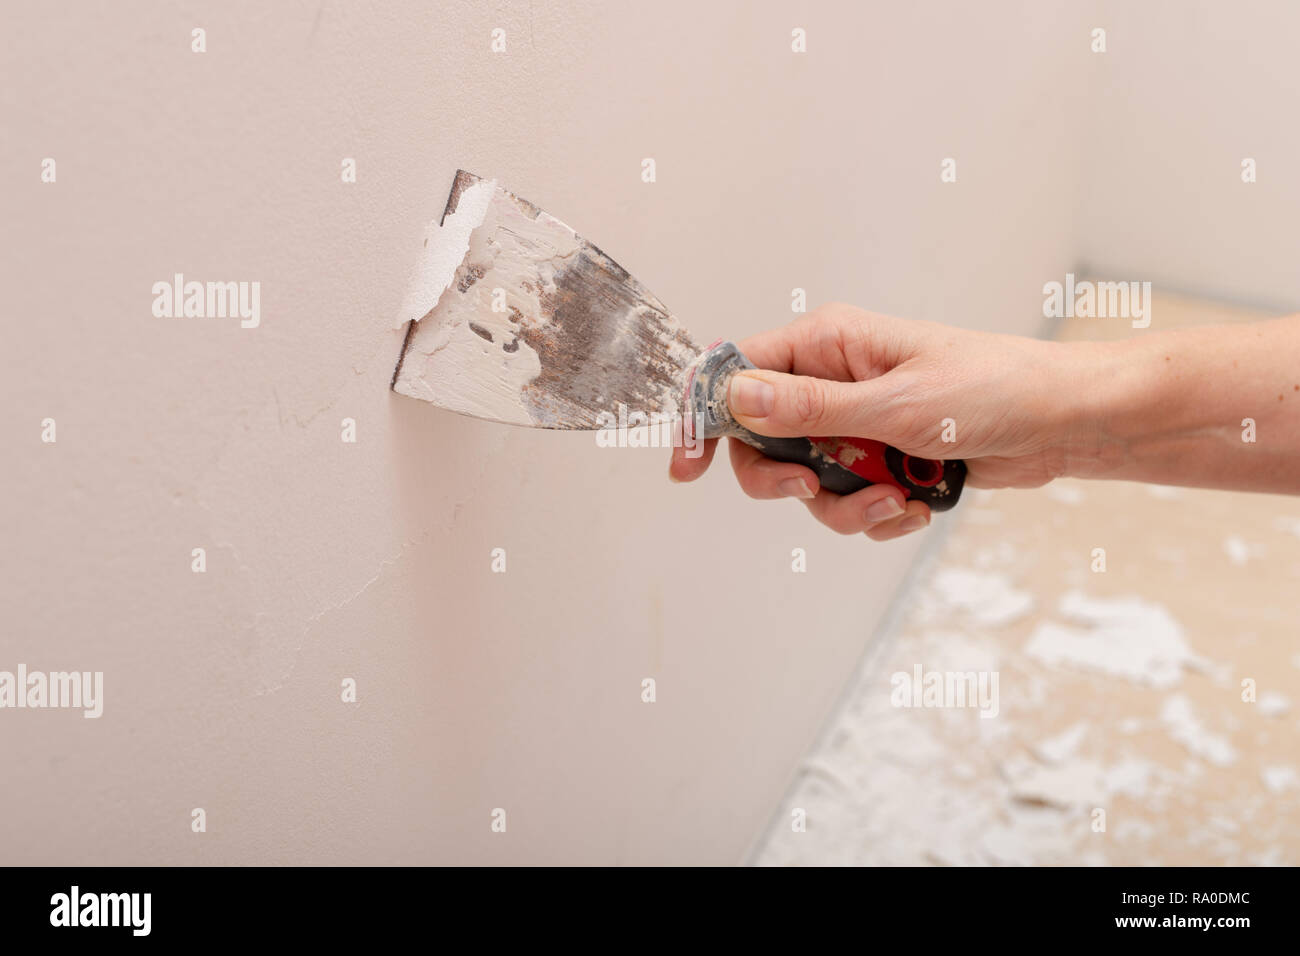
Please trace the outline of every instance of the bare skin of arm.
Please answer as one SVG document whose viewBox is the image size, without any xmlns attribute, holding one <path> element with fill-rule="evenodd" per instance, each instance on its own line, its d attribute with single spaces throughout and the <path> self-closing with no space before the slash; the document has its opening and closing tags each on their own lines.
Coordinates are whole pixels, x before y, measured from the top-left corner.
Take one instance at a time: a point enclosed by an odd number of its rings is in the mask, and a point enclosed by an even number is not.
<svg viewBox="0 0 1300 956">
<path fill-rule="evenodd" d="M 734 376 L 728 402 L 736 419 L 753 431 L 770 436 L 840 435 L 879 439 L 915 456 L 968 461 L 968 484 L 977 487 L 1035 487 L 1059 477 L 1104 478 L 1234 490 L 1300 494 L 1300 316 L 1247 324 L 1147 333 L 1123 341 L 1062 343 L 973 331 L 873 314 L 847 305 L 827 305 L 785 327 L 758 335 L 738 344 L 760 370 Z M 818 519 L 836 531 L 887 540 L 929 525 L 929 508 L 882 484 L 843 497 L 821 490 L 810 468 L 768 460 L 746 444 L 730 440 L 730 460 L 743 491 L 756 498 L 800 497 Z M 707 470 L 715 449 L 711 441 L 701 457 L 690 458 L 675 448 L 669 474 L 676 481 L 692 481 Z M 953 423 L 956 441 L 943 441 L 945 419 Z"/>
</svg>

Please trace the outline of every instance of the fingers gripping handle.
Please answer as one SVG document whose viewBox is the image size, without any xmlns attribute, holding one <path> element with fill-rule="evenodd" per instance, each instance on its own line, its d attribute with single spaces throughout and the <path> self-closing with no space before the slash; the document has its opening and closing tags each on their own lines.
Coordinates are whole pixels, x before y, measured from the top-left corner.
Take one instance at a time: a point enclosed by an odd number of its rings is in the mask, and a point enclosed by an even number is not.
<svg viewBox="0 0 1300 956">
<path fill-rule="evenodd" d="M 817 474 L 822 487 L 836 494 L 848 494 L 881 482 L 900 488 L 908 499 L 925 501 L 933 511 L 944 511 L 956 505 L 966 476 L 966 464 L 960 460 L 941 461 L 910 456 L 881 442 L 867 439 L 830 437 L 776 438 L 759 435 L 744 428 L 732 417 L 726 400 L 731 376 L 739 370 L 755 368 L 732 342 L 722 342 L 707 350 L 688 376 L 684 426 L 694 438 L 736 437 L 776 460 L 805 465 Z"/>
</svg>

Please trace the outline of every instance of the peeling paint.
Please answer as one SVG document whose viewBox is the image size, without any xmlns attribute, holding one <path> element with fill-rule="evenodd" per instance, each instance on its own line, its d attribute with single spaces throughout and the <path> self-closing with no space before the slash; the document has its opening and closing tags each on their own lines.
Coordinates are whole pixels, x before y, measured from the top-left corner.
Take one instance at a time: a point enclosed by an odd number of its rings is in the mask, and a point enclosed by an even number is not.
<svg viewBox="0 0 1300 956">
<path fill-rule="evenodd" d="M 423 242 L 421 255 L 394 328 L 400 328 L 410 321 L 419 321 L 435 308 L 444 292 L 450 287 L 469 249 L 470 236 L 482 223 L 493 197 L 495 184 L 489 180 L 475 183 L 455 196 L 456 204 L 440 223 L 430 223 Z"/>
</svg>

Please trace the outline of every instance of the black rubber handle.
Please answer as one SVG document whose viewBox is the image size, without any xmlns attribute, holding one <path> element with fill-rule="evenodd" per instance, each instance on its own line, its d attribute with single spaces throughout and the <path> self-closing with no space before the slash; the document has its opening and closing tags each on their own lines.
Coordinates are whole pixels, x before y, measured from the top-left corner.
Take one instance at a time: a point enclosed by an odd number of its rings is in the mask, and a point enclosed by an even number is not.
<svg viewBox="0 0 1300 956">
<path fill-rule="evenodd" d="M 911 456 L 879 441 L 847 437 L 774 438 L 750 432 L 733 419 L 725 400 L 730 378 L 737 370 L 755 368 L 731 342 L 723 342 L 708 350 L 693 369 L 687 387 L 687 426 L 698 437 L 707 438 L 727 436 L 739 438 L 775 460 L 805 465 L 817 473 L 821 486 L 836 494 L 848 494 L 881 482 L 900 488 L 908 499 L 925 501 L 933 512 L 952 509 L 960 497 L 967 470 L 964 461 L 927 459 Z"/>
</svg>

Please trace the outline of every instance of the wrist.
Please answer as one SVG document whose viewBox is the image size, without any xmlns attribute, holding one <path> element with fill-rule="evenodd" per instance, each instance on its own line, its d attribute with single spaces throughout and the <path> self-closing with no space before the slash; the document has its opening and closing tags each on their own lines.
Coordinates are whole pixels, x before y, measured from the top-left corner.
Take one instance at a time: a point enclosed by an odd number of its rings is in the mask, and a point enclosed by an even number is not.
<svg viewBox="0 0 1300 956">
<path fill-rule="evenodd" d="M 1065 476 L 1083 478 L 1126 478 L 1142 456 L 1142 449 L 1154 431 L 1164 431 L 1172 423 L 1162 420 L 1161 409 L 1169 410 L 1168 376 L 1160 366 L 1164 351 L 1143 338 L 1114 341 L 1061 343 L 1063 351 L 1055 377 L 1062 392 L 1061 433 L 1063 437 L 1061 470 Z"/>
<path fill-rule="evenodd" d="M 1120 341 L 1079 344 L 1091 347 L 1091 353 L 1079 355 L 1082 362 L 1092 363 L 1086 396 L 1070 417 L 1065 472 L 1076 477 L 1182 483 L 1187 462 L 1227 452 L 1237 436 L 1227 420 L 1218 422 L 1210 407 L 1216 387 L 1212 349 L 1194 333 L 1157 333 Z"/>
</svg>

